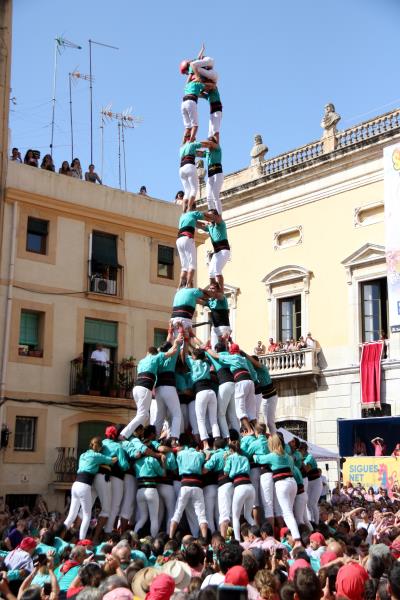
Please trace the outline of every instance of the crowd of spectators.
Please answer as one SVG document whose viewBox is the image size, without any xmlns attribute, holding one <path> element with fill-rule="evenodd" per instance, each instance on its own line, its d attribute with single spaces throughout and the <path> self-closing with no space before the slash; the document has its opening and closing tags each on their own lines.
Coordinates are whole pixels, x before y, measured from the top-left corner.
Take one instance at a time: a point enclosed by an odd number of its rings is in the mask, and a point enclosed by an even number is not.
<svg viewBox="0 0 400 600">
<path fill-rule="evenodd" d="M 36 150 L 28 149 L 23 160 L 17 147 L 13 147 L 10 160 L 25 164 L 34 167 L 39 168 L 40 156 L 40 152 Z M 74 158 L 70 164 L 67 160 L 63 161 L 61 166 L 57 173 L 83 180 L 83 173 L 79 158 Z M 84 174 L 85 181 L 102 184 L 102 182 L 99 176 L 95 171 L 95 165 L 90 164 L 87 171 Z M 45 154 L 40 164 L 40 168 L 49 171 L 55 172 L 56 170 L 51 154 Z"/>
<path fill-rule="evenodd" d="M 311 333 L 309 332 L 306 337 L 300 336 L 297 341 L 293 338 L 287 339 L 286 342 L 278 341 L 275 342 L 273 338 L 269 338 L 267 348 L 260 339 L 254 349 L 254 354 L 261 356 L 267 353 L 280 352 L 286 352 L 299 351 L 308 348 L 318 349 L 318 342 L 313 338 Z"/>
<path fill-rule="evenodd" d="M 172 541 L 162 531 L 152 538 L 143 530 L 140 537 L 129 530 L 108 534 L 96 547 L 90 538 L 78 542 L 77 533 L 65 530 L 61 513 L 49 513 L 43 500 L 31 511 L 26 506 L 10 512 L 6 506 L 0 514 L 1 557 L 0 572 L 0 595 L 8 600 L 60 600 L 66 598 L 120 600 L 218 600 L 222 595 L 253 600 L 400 600 L 400 496 L 396 491 L 389 495 L 386 489 L 365 489 L 359 484 L 354 487 L 350 482 L 332 490 L 331 502 L 322 501 L 320 505 L 320 521 L 314 533 L 302 528 L 302 546 L 294 547 L 294 542 L 287 527 L 274 531 L 271 523 L 265 522 L 259 527 L 242 524 L 240 543 L 232 538 L 230 530 L 226 540 L 218 532 L 206 539 L 193 537 L 182 529 Z M 95 518 L 90 526 L 92 532 L 97 524 Z"/>
</svg>

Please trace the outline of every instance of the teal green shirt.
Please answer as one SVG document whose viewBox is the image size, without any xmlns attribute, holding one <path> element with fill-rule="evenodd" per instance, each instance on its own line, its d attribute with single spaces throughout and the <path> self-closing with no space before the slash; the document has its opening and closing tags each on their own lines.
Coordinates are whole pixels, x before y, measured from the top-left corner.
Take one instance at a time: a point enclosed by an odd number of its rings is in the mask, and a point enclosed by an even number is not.
<svg viewBox="0 0 400 600">
<path fill-rule="evenodd" d="M 157 477 L 163 475 L 163 470 L 158 460 L 150 456 L 146 456 L 139 459 L 135 461 L 135 472 L 136 478 Z"/>
<path fill-rule="evenodd" d="M 78 574 L 81 567 L 81 565 L 78 565 L 71 568 L 65 573 L 62 573 L 60 569 L 62 565 L 60 565 L 54 572 L 59 585 L 60 591 L 67 591 L 70 587 L 73 581 Z"/>
<path fill-rule="evenodd" d="M 197 298 L 201 298 L 203 295 L 203 291 L 198 288 L 183 288 L 178 290 L 174 297 L 173 304 L 174 307 L 181 306 L 190 306 L 195 309 Z"/>
<path fill-rule="evenodd" d="M 191 374 L 191 372 L 185 373 L 180 373 L 176 372 L 175 374 L 176 378 L 176 387 L 178 392 L 183 392 L 187 390 L 191 390 L 193 386 L 193 380 Z"/>
<path fill-rule="evenodd" d="M 176 364 L 179 356 L 180 346 L 177 352 L 173 355 L 166 358 L 164 358 L 163 362 L 159 365 L 158 369 L 158 373 L 162 373 L 166 372 L 175 371 Z"/>
<path fill-rule="evenodd" d="M 225 473 L 228 474 L 231 479 L 239 475 L 250 475 L 250 464 L 248 458 L 242 455 L 236 453 L 232 453 L 234 454 L 229 454 L 226 460 L 224 470 Z"/>
<path fill-rule="evenodd" d="M 260 434 L 257 438 L 255 435 L 248 435 L 241 438 L 241 448 L 243 453 L 251 460 L 253 459 L 253 455 L 258 454 L 268 454 L 269 450 L 266 436 Z"/>
<path fill-rule="evenodd" d="M 171 451 L 166 454 L 165 467 L 166 470 L 171 471 L 177 471 L 178 469 L 177 461 L 174 452 Z"/>
<path fill-rule="evenodd" d="M 224 470 L 225 462 L 225 457 L 227 452 L 226 449 L 219 449 L 214 452 L 209 459 L 205 462 L 204 467 L 208 471 L 222 472 Z"/>
<path fill-rule="evenodd" d="M 183 475 L 196 474 L 200 475 L 202 472 L 202 468 L 205 461 L 205 458 L 203 453 L 197 451 L 193 448 L 184 447 L 183 449 L 178 452 L 176 457 L 178 468 L 179 475 Z"/>
<path fill-rule="evenodd" d="M 269 454 L 254 455 L 254 462 L 263 465 L 267 464 L 271 466 L 272 471 L 284 468 L 289 468 L 291 471 L 292 465 L 292 461 L 291 457 L 287 454 L 279 455 L 275 453 L 267 453 Z"/>
<path fill-rule="evenodd" d="M 147 450 L 147 446 L 143 444 L 143 443 L 140 439 L 136 437 L 132 437 L 131 439 L 123 441 L 122 444 L 123 448 L 128 456 L 132 459 L 136 459 L 141 457 L 141 455 L 144 455 Z"/>
<path fill-rule="evenodd" d="M 207 98 L 210 103 L 220 102 L 221 100 L 218 88 L 216 87 L 209 91 Z"/>
<path fill-rule="evenodd" d="M 197 211 L 188 211 L 190 212 L 183 213 L 180 218 L 178 227 L 181 229 L 184 227 L 191 227 L 195 228 L 198 220 L 204 219 L 204 213 Z M 181 288 L 183 289 L 178 291 L 190 291 L 197 288 Z"/>
<path fill-rule="evenodd" d="M 248 370 L 253 381 L 257 381 L 257 375 L 253 366 L 245 357 L 239 354 L 234 354 L 232 355 L 226 351 L 219 353 L 219 357 L 221 361 L 230 367 L 231 373 L 238 369 Z"/>
<path fill-rule="evenodd" d="M 209 234 L 212 241 L 217 242 L 223 241 L 228 239 L 226 223 L 223 220 L 219 223 L 210 223 L 207 227 L 207 231 Z"/>
<path fill-rule="evenodd" d="M 271 379 L 268 367 L 265 366 L 260 363 L 260 366 L 256 367 L 255 368 L 259 384 L 262 386 L 266 386 L 271 384 Z"/>
<path fill-rule="evenodd" d="M 200 150 L 201 146 L 201 142 L 187 142 L 181 145 L 179 152 L 180 156 L 180 160 L 181 159 L 187 156 L 192 156 L 196 157 L 196 153 Z M 188 213 L 183 213 L 186 214 Z"/>
<path fill-rule="evenodd" d="M 186 361 L 190 368 L 191 369 L 192 379 L 194 383 L 201 380 L 206 379 L 210 379 L 210 366 L 207 361 L 199 360 L 195 360 L 189 356 L 187 356 Z"/>
<path fill-rule="evenodd" d="M 208 358 L 211 362 L 216 372 L 217 372 L 222 368 L 227 368 L 227 365 L 223 363 L 222 362 L 221 360 L 217 359 L 216 359 L 207 352 L 206 353 L 206 354 Z"/>
<path fill-rule="evenodd" d="M 82 454 L 79 459 L 78 469 L 78 473 L 86 472 L 94 475 L 98 473 L 100 465 L 104 464 L 107 465 L 111 465 L 113 461 L 111 457 L 101 453 L 96 452 L 90 449 Z"/>
<path fill-rule="evenodd" d="M 121 443 L 117 441 L 106 438 L 102 441 L 103 451 L 105 455 L 110 457 L 115 456 L 118 458 L 118 464 L 120 468 L 124 471 L 129 470 L 129 463 L 127 455 Z"/>
<path fill-rule="evenodd" d="M 149 354 L 139 361 L 137 369 L 138 374 L 145 372 L 149 372 L 156 376 L 159 367 L 163 362 L 165 357 L 165 353 L 160 352 L 156 355 Z"/>
<path fill-rule="evenodd" d="M 221 164 L 222 162 L 222 151 L 220 146 L 218 144 L 217 148 L 210 148 L 206 150 L 205 154 L 206 156 L 207 166 L 210 167 L 216 164 Z"/>
<path fill-rule="evenodd" d="M 190 81 L 186 83 L 184 90 L 184 95 L 196 95 L 197 97 L 203 92 L 205 88 L 204 84 L 198 81 Z"/>
<path fill-rule="evenodd" d="M 311 468 L 312 469 L 318 469 L 318 467 L 317 463 L 315 459 L 311 454 L 307 454 L 303 461 L 305 465 L 309 465 Z"/>
<path fill-rule="evenodd" d="M 212 310 L 229 310 L 229 307 L 228 302 L 226 296 L 222 296 L 224 297 L 220 299 L 218 298 L 212 298 L 208 299 L 207 303 L 208 307 Z"/>
</svg>

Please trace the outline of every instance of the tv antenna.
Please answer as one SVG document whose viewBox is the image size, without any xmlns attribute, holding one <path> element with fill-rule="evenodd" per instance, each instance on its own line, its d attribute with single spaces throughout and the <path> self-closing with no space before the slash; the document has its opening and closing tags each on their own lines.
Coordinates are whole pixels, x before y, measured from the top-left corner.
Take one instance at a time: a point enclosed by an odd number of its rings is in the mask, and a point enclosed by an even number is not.
<svg viewBox="0 0 400 600">
<path fill-rule="evenodd" d="M 102 132 L 102 145 L 101 143 L 102 151 L 102 170 L 103 168 L 104 136 L 103 138 L 104 130 L 104 123 L 111 121 L 117 121 L 118 133 L 118 161 L 119 183 L 119 188 L 122 189 L 121 178 L 121 145 L 122 147 L 122 152 L 124 176 L 124 188 L 127 192 L 126 169 L 125 135 L 123 130 L 128 129 L 133 129 L 144 120 L 141 119 L 143 118 L 132 115 L 132 106 L 121 112 L 113 112 L 111 109 L 111 103 L 101 110 L 101 116 L 102 122 L 101 126 Z"/>
<path fill-rule="evenodd" d="M 71 161 L 73 160 L 74 154 L 73 130 L 73 121 L 72 100 L 72 87 L 71 82 L 76 83 L 80 79 L 86 81 L 91 81 L 90 75 L 83 74 L 79 72 L 75 69 L 72 73 L 69 73 L 69 94 L 70 116 L 70 122 L 71 144 Z"/>
</svg>

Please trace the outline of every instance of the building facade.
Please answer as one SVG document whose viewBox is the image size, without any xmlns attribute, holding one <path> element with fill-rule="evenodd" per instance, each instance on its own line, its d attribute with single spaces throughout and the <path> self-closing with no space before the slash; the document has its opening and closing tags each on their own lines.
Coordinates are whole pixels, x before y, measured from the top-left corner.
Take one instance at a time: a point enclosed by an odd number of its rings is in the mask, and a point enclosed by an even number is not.
<svg viewBox="0 0 400 600">
<path fill-rule="evenodd" d="M 131 392 L 136 362 L 145 355 L 148 345 L 157 345 L 166 337 L 173 296 L 179 281 L 179 262 L 175 249 L 176 225 L 179 215 L 178 208 L 166 202 L 89 183 L 10 161 L 8 168 L 0 269 L 0 331 L 4 332 L 0 354 L 2 393 L 1 414 L 3 448 L 0 455 L 0 489 L 11 505 L 25 496 L 29 502 L 38 494 L 44 495 L 52 508 L 63 505 L 65 490 L 70 488 L 78 454 L 86 447 L 90 437 L 103 431 L 107 423 L 125 423 L 132 418 L 134 408 Z M 99 344 L 102 348 L 104 361 L 99 365 L 91 357 Z"/>
<path fill-rule="evenodd" d="M 267 149 L 258 135 L 252 153 L 252 163 L 249 167 L 226 176 L 222 196 L 224 218 L 227 224 L 232 256 L 224 271 L 226 290 L 231 302 L 233 337 L 246 351 L 252 352 L 259 339 L 268 347 L 268 339 L 285 342 L 311 333 L 317 347 L 302 351 L 267 354 L 264 358 L 278 389 L 278 422 L 311 441 L 332 450 L 337 450 L 337 418 L 361 417 L 359 361 L 361 344 L 379 339 L 382 329 L 387 333 L 386 356 L 382 361 L 382 381 L 381 396 L 384 414 L 400 414 L 400 354 L 399 333 L 390 334 L 388 328 L 384 222 L 383 149 L 400 139 L 400 111 L 397 110 L 344 131 L 325 131 L 323 139 L 268 160 L 264 158 Z M 207 253 L 212 247 L 206 240 L 199 248 L 199 283 L 207 280 Z M 203 338 L 209 333 L 203 328 Z"/>
</svg>

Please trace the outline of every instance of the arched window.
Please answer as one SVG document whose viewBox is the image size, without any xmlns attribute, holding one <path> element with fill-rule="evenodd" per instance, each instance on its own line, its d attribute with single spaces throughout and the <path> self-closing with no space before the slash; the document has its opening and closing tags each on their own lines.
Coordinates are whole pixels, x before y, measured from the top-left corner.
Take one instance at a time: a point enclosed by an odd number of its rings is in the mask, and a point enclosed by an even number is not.
<svg viewBox="0 0 400 600">
<path fill-rule="evenodd" d="M 284 428 L 295 436 L 307 441 L 307 422 L 299 420 L 285 420 L 283 421 L 276 422 L 277 428 Z"/>
</svg>

